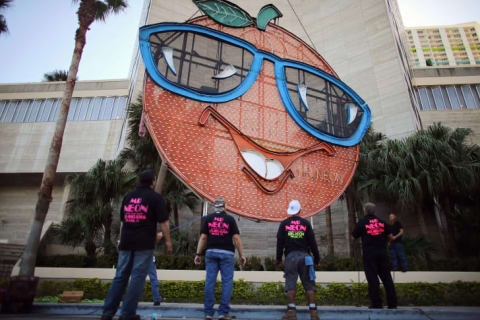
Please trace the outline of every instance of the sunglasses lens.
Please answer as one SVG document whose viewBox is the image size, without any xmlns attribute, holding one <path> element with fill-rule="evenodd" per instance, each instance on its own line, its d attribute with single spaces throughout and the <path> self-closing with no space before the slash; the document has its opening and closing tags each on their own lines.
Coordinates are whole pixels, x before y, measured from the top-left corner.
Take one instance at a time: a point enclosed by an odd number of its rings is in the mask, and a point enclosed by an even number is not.
<svg viewBox="0 0 480 320">
<path fill-rule="evenodd" d="M 361 119 L 363 115 L 363 111 L 346 92 L 337 86 L 321 77 L 307 71 L 286 66 L 285 71 L 288 90 L 292 101 L 298 114 L 310 125 L 321 133 L 340 138 L 347 138 L 352 136 L 358 128 Z"/>
<path fill-rule="evenodd" d="M 249 72 L 253 59 L 253 55 L 250 51 L 227 42 L 202 34 L 190 31 L 170 31 L 153 33 L 150 37 L 151 52 L 158 70 L 164 78 L 181 87 L 195 90 L 204 94 L 221 94 L 238 87 Z"/>
</svg>

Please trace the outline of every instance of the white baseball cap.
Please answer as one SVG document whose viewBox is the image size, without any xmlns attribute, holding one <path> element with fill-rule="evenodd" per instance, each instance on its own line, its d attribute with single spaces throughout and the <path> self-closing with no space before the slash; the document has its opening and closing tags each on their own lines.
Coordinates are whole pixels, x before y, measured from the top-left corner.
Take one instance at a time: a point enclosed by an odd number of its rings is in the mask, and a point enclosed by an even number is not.
<svg viewBox="0 0 480 320">
<path fill-rule="evenodd" d="M 292 200 L 289 204 L 287 211 L 287 214 L 290 215 L 294 215 L 298 213 L 301 209 L 301 206 L 299 201 L 297 200 Z"/>
</svg>

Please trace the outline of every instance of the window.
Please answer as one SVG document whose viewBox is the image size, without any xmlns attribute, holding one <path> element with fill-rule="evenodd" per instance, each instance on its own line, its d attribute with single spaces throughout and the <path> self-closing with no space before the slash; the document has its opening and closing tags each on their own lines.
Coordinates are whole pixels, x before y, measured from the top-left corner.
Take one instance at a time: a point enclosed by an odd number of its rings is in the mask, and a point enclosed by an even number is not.
<svg viewBox="0 0 480 320">
<path fill-rule="evenodd" d="M 454 86 L 448 86 L 446 89 L 451 107 L 453 108 L 451 109 L 457 110 L 461 109 L 457 94 Z"/>
<path fill-rule="evenodd" d="M 435 87 L 431 89 L 433 90 L 432 91 L 436 107 L 437 110 L 445 110 L 446 108 L 442 95 L 441 88 L 439 87 Z"/>
<path fill-rule="evenodd" d="M 427 90 L 427 88 L 423 87 L 424 88 L 419 88 L 418 91 L 420 99 L 421 109 L 424 110 L 431 110 L 432 108 L 432 106 L 428 97 Z"/>
<path fill-rule="evenodd" d="M 470 86 L 468 85 L 462 85 L 461 88 L 466 104 L 466 107 L 469 109 L 473 109 L 477 108 L 475 100 L 473 96 L 473 93 Z"/>
<path fill-rule="evenodd" d="M 42 122 L 54 122 L 58 118 L 61 102 L 61 98 L 51 99 L 15 100 L 10 100 L 0 101 L 0 122 L 17 122 L 21 123 Z M 127 97 L 92 97 L 90 98 L 72 98 L 67 119 L 70 121 L 93 120 L 106 120 L 123 119 L 127 102 Z"/>
</svg>

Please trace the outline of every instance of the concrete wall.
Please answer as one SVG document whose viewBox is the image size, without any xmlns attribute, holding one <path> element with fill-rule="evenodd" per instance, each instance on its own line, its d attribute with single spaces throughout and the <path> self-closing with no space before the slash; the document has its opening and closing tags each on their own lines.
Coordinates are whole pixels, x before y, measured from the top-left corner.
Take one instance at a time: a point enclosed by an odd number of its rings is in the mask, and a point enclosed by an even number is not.
<svg viewBox="0 0 480 320">
<path fill-rule="evenodd" d="M 51 141 L 55 127 L 55 122 L 35 122 L 31 123 L 0 123 L 0 241 L 21 244 L 25 244 L 31 227 L 37 195 L 46 162 Z M 53 197 L 46 220 L 45 228 L 53 222 L 60 222 L 63 217 L 63 207 L 68 195 L 68 189 L 64 185 L 65 176 L 70 173 L 86 172 L 100 158 L 107 160 L 114 159 L 122 146 L 121 133 L 125 126 L 124 119 L 117 120 L 79 121 L 68 121 L 66 127 L 53 193 Z M 29 83 L 0 85 L 0 100 L 41 99 L 62 97 L 65 82 L 46 82 L 44 83 Z M 121 80 L 95 81 L 78 81 L 73 96 L 78 97 L 128 96 L 129 80 Z"/>
<path fill-rule="evenodd" d="M 471 282 L 476 282 L 480 281 L 480 272 L 409 272 L 405 273 L 397 272 L 392 273 L 395 283 L 409 283 L 413 282 L 436 283 L 449 283 L 458 281 Z M 83 278 L 87 279 L 96 278 L 103 280 L 112 280 L 115 274 L 115 269 L 79 268 L 45 268 L 39 267 L 35 269 L 35 276 L 39 277 L 43 280 L 70 280 Z M 349 284 L 357 282 L 366 283 L 364 272 L 316 272 L 316 283 L 344 283 Z M 242 279 L 247 282 L 261 283 L 266 282 L 279 282 L 284 283 L 283 272 L 279 271 L 235 271 L 234 276 L 234 280 L 238 280 Z M 201 270 L 157 270 L 158 279 L 161 281 L 200 281 L 205 279 L 205 271 Z M 11 275 L 18 275 L 19 268 L 15 267 Z M 220 273 L 218 276 L 220 281 Z"/>
<path fill-rule="evenodd" d="M 108 160 L 116 157 L 123 120 L 109 120 L 107 121 L 68 121 L 66 128 L 57 172 L 85 172 L 100 158 Z M 55 122 L 42 122 L 40 123 L 1 123 L 0 128 L 0 169 L 0 173 L 19 173 L 23 172 L 34 173 L 44 172 L 51 140 L 55 129 Z"/>
<path fill-rule="evenodd" d="M 480 145 L 480 109 L 478 110 L 450 110 L 428 111 L 421 111 L 420 114 L 425 128 L 429 126 L 435 122 L 442 122 L 444 125 L 454 129 L 457 128 L 469 128 L 473 131 L 470 137 L 468 142 L 473 143 Z"/>
<path fill-rule="evenodd" d="M 0 240 L 4 242 L 19 244 L 26 244 L 27 237 L 30 230 L 34 214 L 34 210 L 41 179 L 41 174 L 0 174 Z M 53 199 L 50 205 L 49 213 L 46 218 L 46 226 L 52 221 L 58 222 L 62 220 L 63 208 L 68 192 L 63 185 L 63 180 L 65 176 L 60 174 L 56 179 L 52 194 Z"/>
</svg>

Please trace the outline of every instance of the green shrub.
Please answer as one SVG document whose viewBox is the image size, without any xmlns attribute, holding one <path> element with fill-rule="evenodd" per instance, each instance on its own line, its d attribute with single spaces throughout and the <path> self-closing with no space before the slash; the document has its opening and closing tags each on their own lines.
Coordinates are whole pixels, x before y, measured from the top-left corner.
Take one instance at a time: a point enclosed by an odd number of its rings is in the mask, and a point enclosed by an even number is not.
<svg viewBox="0 0 480 320">
<path fill-rule="evenodd" d="M 455 282 L 453 283 L 404 283 L 396 284 L 396 288 L 399 305 L 405 306 L 432 305 L 459 306 L 480 306 L 480 282 Z M 272 283 L 274 282 L 263 283 L 256 286 L 252 283 L 241 280 L 234 281 L 232 303 L 243 304 L 252 304 L 281 305 L 286 303 L 286 296 L 283 282 Z M 45 299 L 35 301 L 52 301 L 65 290 L 83 290 L 86 300 L 98 301 L 105 298 L 111 282 L 102 282 L 97 279 L 78 279 L 74 281 L 41 281 L 37 293 L 37 297 Z M 317 284 L 317 290 L 315 294 L 317 305 L 369 305 L 367 283 L 355 283 L 347 284 L 331 283 L 327 285 Z M 161 281 L 159 294 L 169 302 L 182 302 L 201 303 L 203 299 L 205 281 Z M 298 304 L 306 303 L 305 291 L 298 282 L 296 300 Z M 141 301 L 152 301 L 150 284 L 147 280 Z M 221 290 L 221 282 L 216 282 L 216 299 L 220 300 Z M 385 298 L 384 291 L 382 287 L 382 294 Z"/>
<path fill-rule="evenodd" d="M 245 265 L 243 266 L 243 270 L 248 271 L 262 271 L 264 270 L 263 266 L 261 262 L 261 259 L 255 256 L 249 256 L 251 257 L 247 257 Z"/>
<path fill-rule="evenodd" d="M 340 257 L 328 255 L 320 259 L 320 264 L 314 268 L 318 271 L 350 271 L 363 270 L 363 264 L 360 258 L 357 262 L 354 258 L 346 257 Z"/>
<path fill-rule="evenodd" d="M 280 269 L 277 265 L 276 262 L 276 258 L 270 257 L 266 257 L 264 258 L 264 262 L 265 270 L 268 271 L 280 271 Z"/>
</svg>

